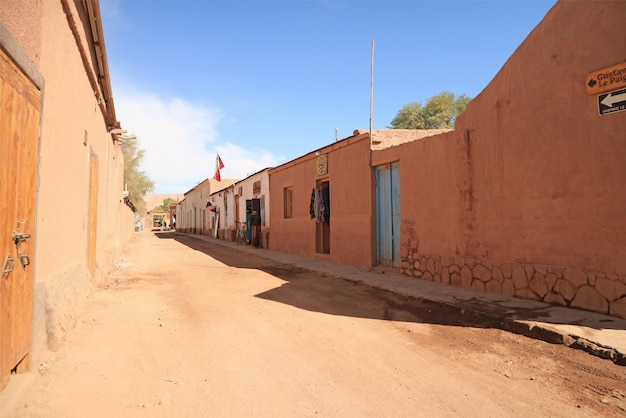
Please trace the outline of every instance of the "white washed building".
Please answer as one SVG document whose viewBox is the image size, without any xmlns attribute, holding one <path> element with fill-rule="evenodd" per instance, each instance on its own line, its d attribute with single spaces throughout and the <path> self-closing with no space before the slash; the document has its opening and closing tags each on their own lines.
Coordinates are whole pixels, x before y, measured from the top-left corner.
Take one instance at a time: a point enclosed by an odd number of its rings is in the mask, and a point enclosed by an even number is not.
<svg viewBox="0 0 626 418">
<path fill-rule="evenodd" d="M 229 185 L 227 179 L 221 182 L 222 188 L 210 194 L 209 199 L 211 206 L 208 210 L 210 214 L 208 220 L 211 235 L 218 238 L 235 241 L 237 227 L 245 227 L 249 237 L 251 233 L 249 221 L 252 211 L 257 211 L 261 218 L 261 246 L 267 248 L 269 233 L 269 167 L 238 181 L 231 181 Z"/>
<path fill-rule="evenodd" d="M 207 202 L 212 191 L 216 191 L 223 187 L 226 181 L 219 182 L 213 179 L 205 179 L 193 188 L 188 191 L 184 194 L 184 198 L 178 205 L 177 210 L 176 229 L 182 232 L 201 234 L 209 234 L 209 220 L 210 218 L 208 213 Z"/>
</svg>

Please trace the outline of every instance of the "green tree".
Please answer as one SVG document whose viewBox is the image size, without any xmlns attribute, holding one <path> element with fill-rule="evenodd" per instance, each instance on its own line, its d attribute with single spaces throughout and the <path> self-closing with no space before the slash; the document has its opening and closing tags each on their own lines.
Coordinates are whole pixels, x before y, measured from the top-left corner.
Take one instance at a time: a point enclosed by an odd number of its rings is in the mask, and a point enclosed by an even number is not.
<svg viewBox="0 0 626 418">
<path fill-rule="evenodd" d="M 162 211 L 164 211 L 169 212 L 170 206 L 171 204 L 176 203 L 176 200 L 168 197 L 169 198 L 167 198 L 163 200 L 163 204 L 154 209 Z"/>
<path fill-rule="evenodd" d="M 437 95 L 433 96 L 427 100 L 425 105 L 418 103 L 409 103 L 401 108 L 388 127 L 394 129 L 453 129 L 456 117 L 464 111 L 471 98 L 463 94 L 457 96 L 450 92 L 444 91 Z"/>
<path fill-rule="evenodd" d="M 129 194 L 129 198 L 139 213 L 142 214 L 146 212 L 146 206 L 144 198 L 145 194 L 154 190 L 154 183 L 145 172 L 139 169 L 144 157 L 145 151 L 140 149 L 136 140 L 122 140 L 121 147 L 124 158 L 124 181 L 127 187 Z"/>
</svg>

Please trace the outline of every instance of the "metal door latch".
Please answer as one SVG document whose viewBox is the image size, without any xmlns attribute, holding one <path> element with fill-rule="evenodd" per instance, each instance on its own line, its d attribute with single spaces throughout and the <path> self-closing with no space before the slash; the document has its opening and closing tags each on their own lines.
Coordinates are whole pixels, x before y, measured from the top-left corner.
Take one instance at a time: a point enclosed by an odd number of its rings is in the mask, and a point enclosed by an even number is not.
<svg viewBox="0 0 626 418">
<path fill-rule="evenodd" d="M 24 233 L 20 234 L 14 233 L 12 237 L 13 241 L 14 241 L 15 245 L 19 246 L 19 244 L 29 238 L 30 238 L 31 235 L 27 233 Z"/>
<path fill-rule="evenodd" d="M 22 268 L 26 268 L 26 266 L 30 265 L 30 261 L 29 256 L 21 254 L 18 254 L 20 263 L 22 266 Z"/>
<path fill-rule="evenodd" d="M 27 233 L 15 233 L 14 231 L 12 238 L 16 246 L 18 253 L 18 258 L 22 268 L 26 268 L 26 266 L 30 265 L 30 261 L 29 256 L 22 253 L 21 244 L 32 236 Z M 12 272 L 15 259 L 11 258 L 12 262 L 11 269 Z M 3 272 L 3 274 L 7 274 L 11 272 L 6 273 Z M 8 258 L 7 261 L 8 263 Z"/>
<path fill-rule="evenodd" d="M 15 259 L 14 259 L 9 255 L 7 255 L 2 272 L 2 277 L 5 278 L 13 271 L 15 264 Z"/>
</svg>

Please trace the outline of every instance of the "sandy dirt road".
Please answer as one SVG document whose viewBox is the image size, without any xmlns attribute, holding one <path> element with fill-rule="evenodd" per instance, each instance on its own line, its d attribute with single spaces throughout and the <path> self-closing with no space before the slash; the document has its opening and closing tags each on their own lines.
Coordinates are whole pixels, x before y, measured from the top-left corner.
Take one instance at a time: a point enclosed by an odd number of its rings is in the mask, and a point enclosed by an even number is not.
<svg viewBox="0 0 626 418">
<path fill-rule="evenodd" d="M 0 397 L 2 418 L 19 417 L 486 417 L 617 417 L 626 415 L 626 369 L 580 351 L 512 334 L 425 305 L 409 304 L 390 294 L 214 244 L 174 233 L 139 233 L 105 287 L 95 291 L 81 320 L 58 352 L 50 352 L 30 373 L 15 376 Z"/>
</svg>

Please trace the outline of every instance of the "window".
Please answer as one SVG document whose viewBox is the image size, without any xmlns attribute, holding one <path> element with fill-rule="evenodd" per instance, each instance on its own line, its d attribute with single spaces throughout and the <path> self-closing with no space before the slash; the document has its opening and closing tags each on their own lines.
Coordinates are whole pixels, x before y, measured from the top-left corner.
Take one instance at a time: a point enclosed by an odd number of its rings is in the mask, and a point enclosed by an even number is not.
<svg viewBox="0 0 626 418">
<path fill-rule="evenodd" d="M 283 189 L 284 216 L 284 218 L 293 218 L 293 187 L 290 186 Z"/>
</svg>

